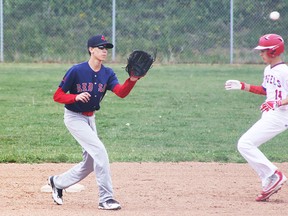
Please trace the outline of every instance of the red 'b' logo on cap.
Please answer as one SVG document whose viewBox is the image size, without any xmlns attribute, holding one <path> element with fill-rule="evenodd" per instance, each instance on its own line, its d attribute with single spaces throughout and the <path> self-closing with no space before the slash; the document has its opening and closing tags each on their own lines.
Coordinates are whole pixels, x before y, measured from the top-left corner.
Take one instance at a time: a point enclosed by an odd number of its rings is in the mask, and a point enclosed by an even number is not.
<svg viewBox="0 0 288 216">
<path fill-rule="evenodd" d="M 104 36 L 105 35 L 102 35 L 101 40 L 105 41 L 106 40 Z"/>
</svg>

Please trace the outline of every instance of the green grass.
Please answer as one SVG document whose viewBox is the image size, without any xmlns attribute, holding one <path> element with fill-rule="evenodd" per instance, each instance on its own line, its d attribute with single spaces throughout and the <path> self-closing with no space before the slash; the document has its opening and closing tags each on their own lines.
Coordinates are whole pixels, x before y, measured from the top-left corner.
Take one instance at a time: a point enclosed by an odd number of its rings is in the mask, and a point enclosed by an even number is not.
<svg viewBox="0 0 288 216">
<path fill-rule="evenodd" d="M 260 118 L 259 108 L 265 97 L 238 91 L 224 91 L 224 84 L 227 79 L 237 79 L 254 84 L 261 85 L 264 65 L 176 65 L 160 66 L 156 65 L 149 72 L 147 76 L 139 81 L 128 97 L 122 100 L 109 91 L 102 102 L 101 109 L 96 115 L 98 133 L 107 148 L 111 162 L 118 161 L 134 161 L 138 162 L 147 161 L 171 161 L 175 162 L 184 161 L 194 161 L 245 162 L 237 151 L 236 144 L 241 135 Z M 63 105 L 54 102 L 52 98 L 53 94 L 66 71 L 71 65 L 51 64 L 0 64 L 0 162 L 34 163 L 49 162 L 77 162 L 81 160 L 81 148 L 68 132 L 63 122 Z M 284 132 L 261 147 L 264 153 L 274 161 L 279 162 L 288 161 L 288 153 L 287 142 L 288 134 Z M 106 64 L 115 70 L 121 83 L 126 79 L 127 74 L 120 65 Z"/>
</svg>

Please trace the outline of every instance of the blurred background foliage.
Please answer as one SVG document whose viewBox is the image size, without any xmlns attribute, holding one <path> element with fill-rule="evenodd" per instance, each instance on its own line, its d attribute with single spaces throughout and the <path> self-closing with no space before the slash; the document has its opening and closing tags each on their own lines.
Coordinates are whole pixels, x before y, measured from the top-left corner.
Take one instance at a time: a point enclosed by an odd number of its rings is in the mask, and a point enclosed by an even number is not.
<svg viewBox="0 0 288 216">
<path fill-rule="evenodd" d="M 177 0 L 173 1 L 161 0 L 128 0 L 122 1 L 116 0 L 116 20 L 115 49 L 116 55 L 115 62 L 124 62 L 131 51 L 138 49 L 142 49 L 153 52 L 157 49 L 157 62 L 162 63 L 229 63 L 230 59 L 230 0 Z M 4 22 L 4 62 L 78 62 L 88 59 L 86 44 L 89 37 L 96 34 L 104 34 L 108 40 L 112 42 L 112 0 L 105 1 L 98 0 L 3 0 Z M 282 35 L 287 42 L 287 28 L 285 24 L 288 20 L 287 14 L 288 8 L 287 2 L 283 0 L 234 0 L 233 9 L 233 59 L 234 63 L 260 63 L 261 59 L 253 50 L 257 43 L 260 36 L 267 33 L 276 33 Z M 279 11 L 281 16 L 279 20 L 273 21 L 268 18 L 271 11 Z"/>
</svg>

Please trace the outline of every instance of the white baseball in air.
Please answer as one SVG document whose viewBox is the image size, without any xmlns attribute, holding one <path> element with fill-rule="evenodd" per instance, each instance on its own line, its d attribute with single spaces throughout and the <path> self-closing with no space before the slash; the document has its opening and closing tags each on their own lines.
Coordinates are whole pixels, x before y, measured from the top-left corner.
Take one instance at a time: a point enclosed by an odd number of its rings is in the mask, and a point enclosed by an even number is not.
<svg viewBox="0 0 288 216">
<path fill-rule="evenodd" d="M 269 16 L 270 18 L 270 19 L 274 20 L 278 20 L 280 17 L 280 13 L 276 11 L 272 11 L 274 12 L 271 12 Z"/>
</svg>

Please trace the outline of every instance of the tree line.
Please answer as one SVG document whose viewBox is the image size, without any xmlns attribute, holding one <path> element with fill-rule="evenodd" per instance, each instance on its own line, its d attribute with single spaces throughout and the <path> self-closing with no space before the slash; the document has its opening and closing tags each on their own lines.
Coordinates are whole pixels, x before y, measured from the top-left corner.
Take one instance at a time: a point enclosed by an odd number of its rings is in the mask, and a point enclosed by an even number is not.
<svg viewBox="0 0 288 216">
<path fill-rule="evenodd" d="M 123 61 L 132 50 L 143 49 L 150 51 L 157 50 L 159 62 L 178 62 L 182 63 L 205 62 L 212 62 L 226 63 L 229 58 L 230 36 L 230 0 L 178 0 L 174 1 L 160 0 L 128 0 L 122 1 L 116 0 L 116 61 Z M 112 41 L 112 1 L 86 0 L 4 0 L 3 10 L 4 14 L 4 57 L 6 61 L 68 62 L 79 61 L 87 58 L 86 42 L 89 37 L 95 34 L 103 34 L 107 36 L 108 40 Z M 288 20 L 284 15 L 288 8 L 287 4 L 280 0 L 250 1 L 234 0 L 233 11 L 234 47 L 236 55 L 245 55 L 246 50 L 256 45 L 260 35 L 273 32 L 287 36 L 287 31 L 284 25 Z M 283 15 L 279 21 L 270 21 L 269 16 L 270 10 L 277 10 Z"/>
</svg>

